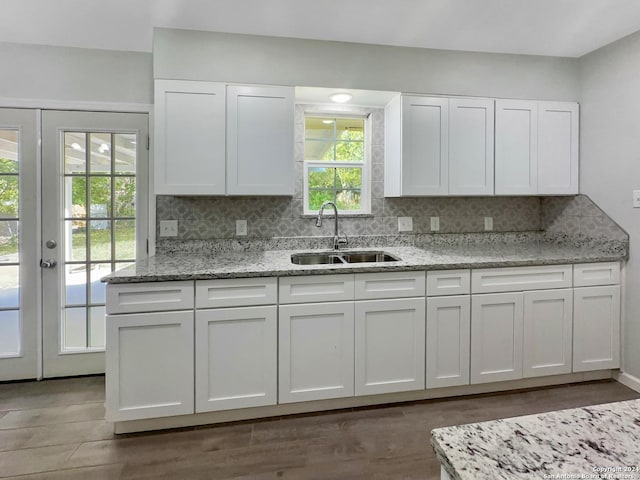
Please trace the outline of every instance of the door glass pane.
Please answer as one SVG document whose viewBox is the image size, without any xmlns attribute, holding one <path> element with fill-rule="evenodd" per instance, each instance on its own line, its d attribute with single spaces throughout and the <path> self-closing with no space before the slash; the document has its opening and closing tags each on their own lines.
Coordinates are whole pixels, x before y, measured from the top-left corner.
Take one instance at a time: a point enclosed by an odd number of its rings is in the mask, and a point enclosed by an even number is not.
<svg viewBox="0 0 640 480">
<path fill-rule="evenodd" d="M 111 216 L 111 177 L 99 176 L 90 176 L 90 192 L 89 196 L 90 210 L 90 218 L 105 218 Z"/>
<path fill-rule="evenodd" d="M 19 265 L 4 265 L 0 264 L 0 308 L 5 309 L 13 308 L 18 309 L 19 307 Z"/>
<path fill-rule="evenodd" d="M 19 200 L 18 195 L 19 190 L 18 179 L 18 175 L 4 175 L 0 174 L 0 218 L 18 218 L 18 204 Z M 0 164 L 0 168 L 4 167 Z M 10 167 L 10 165 L 6 165 L 5 166 Z"/>
<path fill-rule="evenodd" d="M 64 326 L 63 330 L 64 350 L 74 350 L 86 348 L 87 341 L 86 336 L 87 332 L 86 307 L 79 307 L 77 308 L 66 308 L 64 314 Z"/>
<path fill-rule="evenodd" d="M 20 298 L 20 203 L 19 156 L 19 131 L 6 129 L 0 131 L 0 356 L 14 356 L 20 353 L 22 348 L 21 337 Z"/>
<path fill-rule="evenodd" d="M 92 348 L 105 348 L 105 343 L 106 332 L 105 329 L 106 324 L 105 321 L 105 306 L 100 306 L 98 307 L 90 307 L 89 312 L 90 324 L 89 347 Z"/>
<path fill-rule="evenodd" d="M 89 222 L 90 226 L 90 244 L 89 244 L 91 260 L 94 261 L 98 261 L 111 260 L 112 255 L 111 250 L 111 220 L 95 220 Z"/>
<path fill-rule="evenodd" d="M 105 133 L 89 133 L 90 145 L 90 170 L 91 174 L 102 173 L 111 173 L 111 134 Z"/>
<path fill-rule="evenodd" d="M 82 132 L 66 132 L 64 135 L 64 169 L 66 174 L 80 173 L 81 174 L 86 171 L 86 134 Z"/>
<path fill-rule="evenodd" d="M 114 196 L 114 203 L 115 217 L 128 217 L 135 218 L 135 192 L 136 186 L 135 177 L 127 176 L 115 177 Z"/>
<path fill-rule="evenodd" d="M 66 253 L 65 257 L 67 261 L 84 261 L 86 258 L 86 221 L 82 220 L 68 220 L 64 222 L 65 235 Z"/>
<path fill-rule="evenodd" d="M 135 220 L 117 220 L 114 222 L 115 226 L 115 256 L 116 260 L 132 260 L 136 258 L 136 254 L 135 249 L 136 245 L 135 238 Z"/>
<path fill-rule="evenodd" d="M 21 350 L 20 327 L 20 318 L 18 310 L 9 310 L 5 311 L 0 311 L 0 357 L 7 356 L 14 356 L 19 354 Z"/>
<path fill-rule="evenodd" d="M 135 134 L 116 134 L 114 142 L 115 144 L 115 150 L 114 154 L 115 160 L 115 169 L 117 174 L 128 174 L 135 175 L 136 171 L 136 167 L 137 143 Z"/>
<path fill-rule="evenodd" d="M 90 304 L 105 304 L 105 283 L 99 281 L 100 279 L 112 271 L 110 262 L 105 264 L 91 264 L 90 281 Z"/>
<path fill-rule="evenodd" d="M 87 277 L 86 264 L 82 263 L 83 264 L 67 264 L 65 267 L 66 301 L 66 305 L 82 305 L 86 304 L 86 285 Z"/>
<path fill-rule="evenodd" d="M 65 132 L 65 219 L 64 223 L 65 235 L 65 309 L 63 323 L 63 351 L 93 350 L 104 348 L 105 334 L 104 310 L 106 288 L 100 279 L 117 268 L 121 268 L 136 259 L 136 176 L 137 134 L 98 132 L 81 133 Z M 69 145 L 72 140 L 82 146 L 89 145 L 88 169 L 78 160 L 80 152 Z M 66 153 L 72 149 L 75 156 Z"/>
</svg>

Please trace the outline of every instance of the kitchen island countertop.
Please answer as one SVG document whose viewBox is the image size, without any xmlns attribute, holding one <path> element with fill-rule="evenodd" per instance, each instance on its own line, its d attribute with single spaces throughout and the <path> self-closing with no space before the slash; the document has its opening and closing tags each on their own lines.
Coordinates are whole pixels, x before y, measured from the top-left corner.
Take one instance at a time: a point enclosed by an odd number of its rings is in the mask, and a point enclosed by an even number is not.
<svg viewBox="0 0 640 480">
<path fill-rule="evenodd" d="M 478 423 L 434 429 L 431 433 L 431 442 L 444 471 L 451 480 L 542 479 L 580 478 L 591 479 L 640 479 L 640 399 L 632 400 Z"/>
</svg>

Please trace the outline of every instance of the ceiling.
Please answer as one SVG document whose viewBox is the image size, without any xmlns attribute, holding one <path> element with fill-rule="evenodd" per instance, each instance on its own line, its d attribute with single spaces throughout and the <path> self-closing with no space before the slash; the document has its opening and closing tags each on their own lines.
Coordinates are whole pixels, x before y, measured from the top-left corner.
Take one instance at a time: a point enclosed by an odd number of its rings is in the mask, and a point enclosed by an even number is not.
<svg viewBox="0 0 640 480">
<path fill-rule="evenodd" d="M 322 0 L 178 0 L 0 0 L 0 41 L 9 42 L 148 52 L 152 49 L 152 27 L 164 27 L 401 46 L 489 52 L 578 57 L 640 29 L 640 1 L 636 0 Z"/>
</svg>

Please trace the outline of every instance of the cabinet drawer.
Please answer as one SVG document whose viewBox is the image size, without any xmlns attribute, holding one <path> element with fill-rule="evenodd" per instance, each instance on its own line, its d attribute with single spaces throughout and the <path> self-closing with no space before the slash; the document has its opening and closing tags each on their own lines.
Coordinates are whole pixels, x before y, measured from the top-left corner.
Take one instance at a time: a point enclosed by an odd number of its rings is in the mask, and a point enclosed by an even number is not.
<svg viewBox="0 0 640 480">
<path fill-rule="evenodd" d="M 425 271 L 416 271 L 414 272 L 395 272 L 355 274 L 355 299 L 359 300 L 389 298 L 418 297 L 425 296 Z"/>
<path fill-rule="evenodd" d="M 194 281 L 176 281 L 174 282 L 140 283 L 132 284 L 107 284 L 106 305 L 106 314 L 134 313 L 191 309 L 194 307 Z"/>
<path fill-rule="evenodd" d="M 574 265 L 574 286 L 578 287 L 587 286 L 593 286 L 619 284 L 620 282 L 620 266 L 619 262 L 607 262 L 605 263 L 579 264 Z"/>
<path fill-rule="evenodd" d="M 572 287 L 572 265 L 553 265 L 550 266 L 514 267 L 471 270 L 471 287 L 472 293 L 489 293 L 558 288 Z"/>
<path fill-rule="evenodd" d="M 208 280 L 197 281 L 195 286 L 196 308 L 210 308 L 259 305 L 275 304 L 277 301 L 277 278 L 240 278 L 236 279 Z"/>
<path fill-rule="evenodd" d="M 318 302 L 345 301 L 354 300 L 354 274 L 340 274 L 338 275 L 324 275 L 289 277 L 283 277 L 279 279 L 279 303 L 284 304 Z"/>
<path fill-rule="evenodd" d="M 463 270 L 433 271 L 427 272 L 427 296 L 458 295 L 470 294 L 470 270 Z"/>
</svg>

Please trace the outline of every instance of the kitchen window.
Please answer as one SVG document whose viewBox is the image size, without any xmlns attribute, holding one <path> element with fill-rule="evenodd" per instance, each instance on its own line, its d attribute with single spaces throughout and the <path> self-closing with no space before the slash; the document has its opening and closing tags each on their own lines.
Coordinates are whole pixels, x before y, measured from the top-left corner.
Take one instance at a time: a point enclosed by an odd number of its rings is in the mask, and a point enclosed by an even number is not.
<svg viewBox="0 0 640 480">
<path fill-rule="evenodd" d="M 370 214 L 370 180 L 368 168 L 370 155 L 370 130 L 368 117 L 328 115 L 305 115 L 304 185 L 304 214 L 315 214 L 324 201 L 334 201 L 341 214 Z"/>
</svg>

